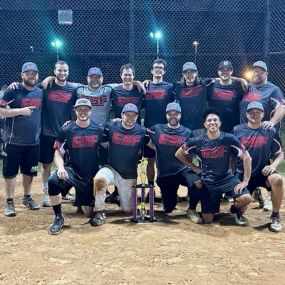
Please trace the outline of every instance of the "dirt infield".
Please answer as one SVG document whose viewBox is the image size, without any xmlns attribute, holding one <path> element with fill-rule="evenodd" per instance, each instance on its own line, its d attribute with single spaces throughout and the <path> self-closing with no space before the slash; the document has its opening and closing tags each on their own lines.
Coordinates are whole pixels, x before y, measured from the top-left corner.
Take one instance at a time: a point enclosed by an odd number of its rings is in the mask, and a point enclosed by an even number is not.
<svg viewBox="0 0 285 285">
<path fill-rule="evenodd" d="M 42 284 L 129 284 L 281 284 L 285 278 L 285 231 L 277 234 L 269 232 L 266 225 L 270 214 L 257 209 L 257 204 L 252 204 L 247 213 L 250 223 L 249 227 L 241 228 L 234 225 L 232 219 L 226 214 L 221 214 L 212 226 L 197 225 L 190 222 L 185 215 L 186 203 L 180 203 L 177 210 L 172 217 L 163 217 L 161 207 L 157 204 L 157 214 L 159 221 L 153 224 L 133 224 L 128 221 L 128 216 L 124 216 L 116 205 L 109 205 L 107 224 L 97 228 L 85 224 L 86 220 L 81 214 L 75 214 L 75 208 L 67 201 L 63 206 L 66 222 L 69 226 L 64 228 L 63 232 L 57 236 L 48 235 L 47 229 L 53 218 L 53 213 L 51 207 L 32 212 L 21 206 L 21 188 L 18 184 L 16 196 L 16 204 L 17 216 L 13 218 L 3 217 L 4 197 L 3 183 L 1 180 L 1 202 L 0 229 L 1 240 L 0 249 L 1 256 L 0 263 L 0 284 Z M 39 178 L 36 178 L 33 189 L 35 199 L 40 201 L 40 187 Z M 222 203 L 222 209 L 226 212 L 229 208 L 229 203 Z M 284 202 L 281 213 L 284 215 Z"/>
</svg>

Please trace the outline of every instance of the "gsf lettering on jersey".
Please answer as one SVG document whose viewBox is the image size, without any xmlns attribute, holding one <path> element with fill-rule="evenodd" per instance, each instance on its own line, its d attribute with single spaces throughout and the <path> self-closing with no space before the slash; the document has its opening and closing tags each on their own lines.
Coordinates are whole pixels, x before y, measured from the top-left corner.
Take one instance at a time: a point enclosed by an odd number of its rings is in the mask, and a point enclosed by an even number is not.
<svg viewBox="0 0 285 285">
<path fill-rule="evenodd" d="M 198 96 L 200 93 L 202 89 L 202 87 L 200 84 L 199 86 L 186 88 L 181 89 L 180 96 L 181 97 L 187 97 Z"/>
<path fill-rule="evenodd" d="M 74 136 L 72 139 L 72 148 L 81 148 L 94 147 L 96 142 L 98 142 L 98 135 L 91 135 L 89 136 Z"/>
<path fill-rule="evenodd" d="M 117 100 L 118 106 L 123 106 L 128 103 L 138 104 L 137 103 L 139 102 L 139 98 L 137 97 L 118 97 Z"/>
<path fill-rule="evenodd" d="M 41 106 L 41 99 L 35 98 L 23 98 L 21 102 L 21 106 L 22 108 L 27 107 L 34 106 L 38 108 Z"/>
<path fill-rule="evenodd" d="M 139 142 L 141 137 L 138 135 L 126 135 L 119 133 L 114 133 L 112 136 L 112 142 L 115 144 L 121 145 L 134 146 Z"/>
<path fill-rule="evenodd" d="M 148 90 L 146 91 L 145 100 L 160 100 L 164 98 L 167 92 L 167 90 L 163 89 L 157 89 L 155 90 Z"/>
<path fill-rule="evenodd" d="M 90 96 L 80 95 L 81 98 L 85 98 L 90 100 L 92 106 L 104 106 L 104 103 L 108 102 L 107 101 L 107 97 L 106 95 L 102 95 L 97 97 L 93 96 Z"/>
<path fill-rule="evenodd" d="M 48 100 L 58 102 L 67 103 L 71 98 L 72 94 L 67 92 L 59 91 L 50 90 L 48 94 Z"/>
<path fill-rule="evenodd" d="M 257 101 L 261 99 L 261 94 L 254 92 L 249 92 L 246 94 L 245 95 L 242 100 L 245 101 L 250 102 Z"/>
<path fill-rule="evenodd" d="M 246 137 L 244 136 L 240 138 L 241 143 L 246 147 L 248 148 L 249 147 L 260 148 L 267 143 L 268 139 L 268 137 L 262 136 L 254 136 Z"/>
<path fill-rule="evenodd" d="M 159 139 L 159 143 L 160 145 L 164 145 L 181 146 L 185 141 L 185 137 L 180 136 L 176 135 L 160 134 Z"/>
<path fill-rule="evenodd" d="M 218 90 L 220 91 L 214 90 L 213 95 L 213 99 L 223 101 L 232 101 L 233 98 L 237 96 L 236 92 L 234 92 L 230 90 Z"/>
<path fill-rule="evenodd" d="M 224 145 L 220 145 L 219 147 L 209 148 L 201 148 L 200 153 L 201 151 L 201 156 L 204 158 L 223 158 L 225 153 L 228 151 L 228 147 Z"/>
</svg>

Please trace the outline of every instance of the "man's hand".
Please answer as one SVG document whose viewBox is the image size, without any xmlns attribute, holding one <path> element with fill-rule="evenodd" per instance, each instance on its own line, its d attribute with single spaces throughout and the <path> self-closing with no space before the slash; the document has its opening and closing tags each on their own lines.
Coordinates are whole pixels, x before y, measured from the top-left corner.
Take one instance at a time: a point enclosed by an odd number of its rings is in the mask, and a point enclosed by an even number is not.
<svg viewBox="0 0 285 285">
<path fill-rule="evenodd" d="M 248 185 L 248 181 L 243 181 L 241 182 L 237 185 L 236 186 L 234 189 L 234 192 L 238 194 L 242 192 L 241 191 L 247 187 Z"/>
<path fill-rule="evenodd" d="M 133 85 L 137 87 L 139 91 L 144 93 L 145 95 L 146 91 L 146 90 L 143 84 L 139 81 L 133 81 Z"/>
<path fill-rule="evenodd" d="M 268 176 L 272 174 L 276 171 L 276 168 L 270 165 L 265 166 L 262 170 L 262 174 L 267 177 Z"/>
<path fill-rule="evenodd" d="M 272 128 L 270 127 L 274 127 L 274 123 L 270 121 L 263 121 L 262 124 L 262 128 L 266 130 L 267 129 Z"/>
<path fill-rule="evenodd" d="M 48 76 L 48 77 L 44 79 L 41 83 L 41 84 L 44 90 L 45 89 L 50 85 L 50 87 L 55 79 L 55 77 L 53 76 Z"/>
<path fill-rule="evenodd" d="M 33 112 L 33 108 L 34 109 L 37 107 L 35 106 L 31 106 L 27 107 L 21 108 L 21 115 L 26 116 L 31 116 Z"/>
<path fill-rule="evenodd" d="M 62 180 L 64 180 L 68 179 L 68 174 L 66 170 L 64 169 L 66 168 L 58 168 L 57 173 L 58 178 Z"/>
</svg>

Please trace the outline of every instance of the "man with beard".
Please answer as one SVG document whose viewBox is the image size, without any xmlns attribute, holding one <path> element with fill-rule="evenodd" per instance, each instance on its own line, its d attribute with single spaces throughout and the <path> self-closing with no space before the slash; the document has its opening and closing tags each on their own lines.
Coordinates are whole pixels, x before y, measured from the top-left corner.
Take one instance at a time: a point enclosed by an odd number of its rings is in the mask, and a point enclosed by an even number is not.
<svg viewBox="0 0 285 285">
<path fill-rule="evenodd" d="M 121 116 L 122 120 L 111 123 L 106 125 L 104 136 L 105 140 L 108 144 L 108 153 L 109 163 L 98 171 L 94 179 L 94 185 L 95 207 L 96 214 L 91 223 L 95 226 L 101 225 L 105 220 L 105 216 L 104 211 L 106 207 L 105 202 L 106 192 L 108 185 L 113 185 L 117 186 L 120 199 L 120 205 L 124 212 L 130 212 L 132 208 L 132 203 L 131 199 L 132 195 L 131 189 L 136 183 L 139 154 L 145 143 L 145 136 L 146 132 L 144 127 L 136 123 L 138 116 L 138 107 L 130 102 L 123 107 Z"/>
<path fill-rule="evenodd" d="M 269 229 L 274 232 L 278 232 L 282 230 L 282 226 L 279 212 L 281 205 L 284 191 L 283 188 L 283 180 L 280 174 L 276 171 L 278 166 L 284 161 L 284 154 L 279 143 L 275 138 L 276 128 L 263 129 L 262 125 L 262 121 L 264 114 L 264 110 L 262 104 L 255 101 L 248 104 L 246 114 L 248 119 L 248 123 L 239 125 L 234 128 L 234 134 L 240 139 L 241 143 L 245 146 L 252 158 L 252 173 L 247 187 L 251 194 L 258 187 L 263 187 L 271 191 L 273 210 L 270 219 L 270 225 Z M 243 175 L 243 166 L 240 160 L 238 160 L 237 167 L 237 174 L 240 179 Z"/>
<path fill-rule="evenodd" d="M 75 86 L 67 81 L 69 73 L 69 67 L 66 62 L 62 61 L 55 62 L 54 70 L 55 80 L 44 90 L 42 130 L 40 140 L 40 156 L 39 160 L 43 166 L 42 172 L 43 194 L 43 207 L 50 207 L 50 202 L 48 194 L 48 179 L 50 175 L 54 154 L 54 144 L 63 124 L 71 119 L 72 109 L 76 100 L 76 94 L 74 94 Z"/>
<path fill-rule="evenodd" d="M 157 166 L 158 174 L 157 183 L 160 188 L 162 196 L 163 205 L 165 213 L 170 213 L 175 209 L 177 202 L 177 192 L 180 184 L 188 187 L 189 201 L 189 207 L 187 214 L 191 220 L 196 223 L 203 223 L 200 217 L 196 212 L 196 207 L 200 199 L 200 192 L 195 185 L 201 184 L 200 177 L 175 157 L 175 154 L 179 147 L 185 143 L 191 136 L 191 131 L 180 124 L 181 114 L 181 106 L 177 103 L 174 102 L 167 105 L 166 112 L 167 124 L 157 124 L 148 129 L 148 133 L 151 139 L 148 145 L 155 147 L 157 158 Z"/>
<path fill-rule="evenodd" d="M 221 115 L 221 122 L 222 120 L 221 130 L 225 132 L 232 132 L 234 126 L 238 125 L 240 122 L 239 105 L 242 99 L 245 92 L 247 86 L 245 80 L 238 78 L 233 79 L 232 75 L 233 71 L 233 67 L 231 62 L 227 60 L 219 62 L 218 70 L 219 80 L 216 80 L 208 89 L 208 100 L 209 106 L 218 109 Z"/>
<path fill-rule="evenodd" d="M 75 206 L 83 207 L 85 213 L 88 217 L 92 216 L 94 204 L 93 187 L 93 182 L 92 180 L 99 168 L 98 147 L 101 142 L 103 134 L 103 128 L 96 124 L 90 120 L 91 112 L 91 104 L 88 99 L 82 98 L 77 100 L 74 107 L 77 119 L 61 129 L 60 133 L 55 142 L 55 155 L 54 160 L 58 170 L 49 178 L 48 185 L 50 198 L 55 215 L 54 222 L 49 228 L 50 234 L 59 234 L 64 224 L 64 218 L 62 214 L 61 205 L 62 195 L 66 195 L 73 186 L 76 192 Z M 69 152 L 70 160 L 68 165 L 64 164 L 63 155 L 60 150 L 63 143 Z"/>
<path fill-rule="evenodd" d="M 24 193 L 23 204 L 31 210 L 37 210 L 41 207 L 30 197 L 33 176 L 37 175 L 38 166 L 39 144 L 39 140 L 41 125 L 41 116 L 43 93 L 41 89 L 36 86 L 38 79 L 38 69 L 35 63 L 27 62 L 22 67 L 22 82 L 19 86 L 19 88 L 14 90 L 10 89 L 6 91 L 1 101 L 0 107 L 0 114 L 6 118 L 4 133 L 5 151 L 6 155 L 3 160 L 3 174 L 7 200 L 5 206 L 4 214 L 9 217 L 16 215 L 14 201 L 13 201 L 16 184 L 16 177 L 20 168 L 22 175 L 22 182 Z"/>
<path fill-rule="evenodd" d="M 247 221 L 243 214 L 247 206 L 251 201 L 251 197 L 249 192 L 246 188 L 250 179 L 251 169 L 251 159 L 249 154 L 234 135 L 220 131 L 221 122 L 220 118 L 219 111 L 213 108 L 208 108 L 204 114 L 204 125 L 207 130 L 207 133 L 197 137 L 191 138 L 176 152 L 176 157 L 191 168 L 198 174 L 200 168 L 192 163 L 192 158 L 188 155 L 193 153 L 201 160 L 201 179 L 205 186 L 202 191 L 201 195 L 202 217 L 205 224 L 212 223 L 215 213 L 219 212 L 221 196 L 224 193 L 234 198 L 234 204 L 230 209 L 235 219 L 236 224 L 242 226 L 247 225 Z M 232 154 L 236 155 L 242 160 L 243 164 L 244 173 L 242 182 L 232 174 L 230 166 L 230 161 Z"/>
<path fill-rule="evenodd" d="M 163 78 L 166 72 L 167 65 L 165 60 L 161 59 L 156 59 L 153 63 L 151 73 L 153 77 L 152 81 L 148 83 L 144 100 L 144 106 L 145 112 L 144 121 L 144 125 L 147 129 L 156 124 L 161 124 L 166 123 L 165 111 L 166 107 L 169 103 L 174 101 L 173 84 L 170 83 L 163 80 Z M 148 184 L 154 185 L 155 171 L 154 167 L 155 161 L 155 151 L 147 146 L 144 149 L 144 157 L 148 158 L 147 171 Z"/>
</svg>

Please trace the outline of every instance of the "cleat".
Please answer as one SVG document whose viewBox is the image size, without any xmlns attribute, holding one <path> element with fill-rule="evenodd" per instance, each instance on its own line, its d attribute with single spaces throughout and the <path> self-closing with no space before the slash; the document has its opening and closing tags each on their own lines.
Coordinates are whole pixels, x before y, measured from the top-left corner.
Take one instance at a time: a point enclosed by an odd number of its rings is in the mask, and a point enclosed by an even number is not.
<svg viewBox="0 0 285 285">
<path fill-rule="evenodd" d="M 50 234 L 55 235 L 59 234 L 60 233 L 62 228 L 64 224 L 64 216 L 63 218 L 62 214 L 57 214 L 55 217 L 52 225 L 50 225 L 49 230 L 48 230 Z"/>
<path fill-rule="evenodd" d="M 31 210 L 38 210 L 40 209 L 40 205 L 35 202 L 31 197 L 24 197 L 23 200 L 23 205 L 30 209 Z"/>
<path fill-rule="evenodd" d="M 281 220 L 279 214 L 278 216 L 277 216 L 272 217 L 271 215 L 270 221 L 271 219 L 270 224 L 270 228 L 269 226 L 270 231 L 274 232 L 278 232 L 282 231 L 282 227 L 283 229 L 281 222 Z"/>
<path fill-rule="evenodd" d="M 95 214 L 93 218 L 90 218 L 89 222 L 91 225 L 92 226 L 99 226 L 105 223 L 106 217 L 105 213 L 103 212 L 105 211 L 97 211 L 99 212 L 95 212 Z"/>
<path fill-rule="evenodd" d="M 8 201 L 10 202 L 6 202 L 5 206 L 4 215 L 8 217 L 11 217 L 16 216 L 15 207 L 15 205 L 13 201 Z"/>
</svg>

